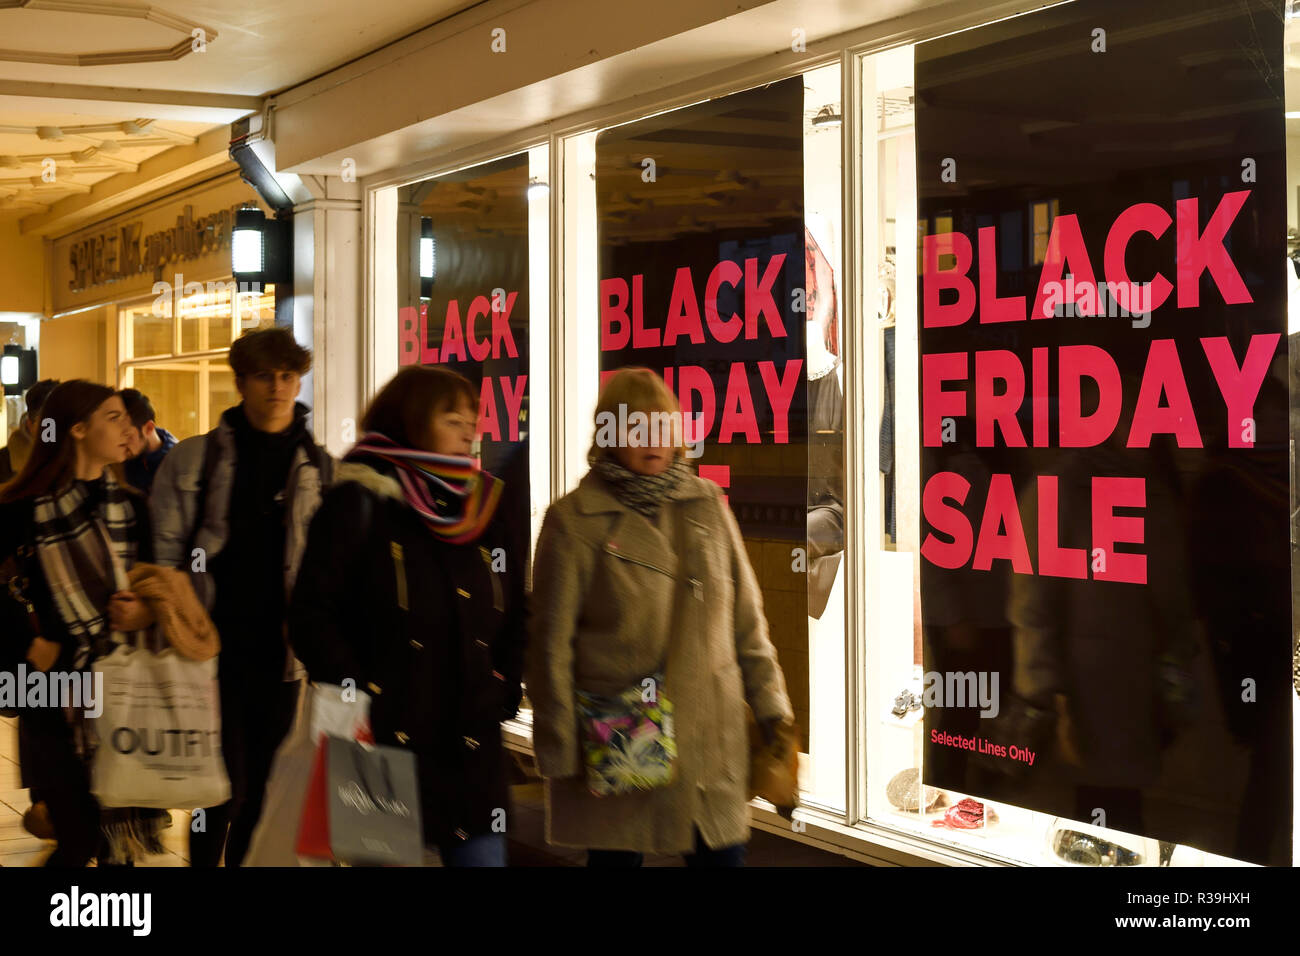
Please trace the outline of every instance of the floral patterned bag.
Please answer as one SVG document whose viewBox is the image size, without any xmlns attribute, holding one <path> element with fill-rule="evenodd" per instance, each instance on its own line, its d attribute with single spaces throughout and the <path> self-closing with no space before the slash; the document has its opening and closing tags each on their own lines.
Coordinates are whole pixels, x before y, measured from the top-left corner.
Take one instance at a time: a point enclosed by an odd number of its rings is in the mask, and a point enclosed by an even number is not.
<svg viewBox="0 0 1300 956">
<path fill-rule="evenodd" d="M 663 693 L 663 674 L 657 673 L 613 697 L 601 697 L 578 689 L 577 701 L 583 732 L 583 752 L 589 791 L 597 796 L 618 795 L 653 789 L 667 785 L 674 779 L 677 748 L 673 725 L 673 704 Z"/>
</svg>

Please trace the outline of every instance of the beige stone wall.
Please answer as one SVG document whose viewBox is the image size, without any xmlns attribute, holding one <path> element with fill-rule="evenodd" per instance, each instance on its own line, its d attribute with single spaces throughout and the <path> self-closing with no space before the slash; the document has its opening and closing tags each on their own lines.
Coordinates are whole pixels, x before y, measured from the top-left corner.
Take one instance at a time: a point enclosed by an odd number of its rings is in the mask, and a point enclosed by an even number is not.
<svg viewBox="0 0 1300 956">
<path fill-rule="evenodd" d="M 54 378 L 62 380 L 81 378 L 116 387 L 116 323 L 111 313 L 111 307 L 102 307 L 90 311 L 43 322 L 41 328 L 40 353 L 40 374 L 42 378 Z"/>
<path fill-rule="evenodd" d="M 0 312 L 16 312 L 39 313 L 44 312 L 45 284 L 45 260 L 43 240 L 39 237 L 20 234 L 17 218 L 0 219 Z"/>
</svg>

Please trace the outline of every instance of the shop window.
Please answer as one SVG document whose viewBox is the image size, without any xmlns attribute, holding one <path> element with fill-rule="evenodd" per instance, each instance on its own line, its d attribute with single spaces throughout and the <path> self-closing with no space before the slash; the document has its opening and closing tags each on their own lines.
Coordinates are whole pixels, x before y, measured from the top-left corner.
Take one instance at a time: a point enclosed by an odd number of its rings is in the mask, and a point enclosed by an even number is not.
<svg viewBox="0 0 1300 956">
<path fill-rule="evenodd" d="M 479 452 L 483 467 L 506 481 L 507 498 L 517 510 L 517 526 L 530 528 L 534 542 L 549 499 L 548 280 L 548 148 L 537 148 L 384 191 L 378 204 L 386 227 L 391 221 L 396 248 L 392 321 L 376 335 L 375 387 L 381 387 L 402 365 L 442 365 L 467 377 L 479 392 Z"/>
<path fill-rule="evenodd" d="M 1196 336 L 1223 336 L 1239 365 L 1250 343 L 1280 325 L 1283 272 L 1265 264 L 1284 255 L 1283 190 L 1261 186 L 1287 169 L 1273 112 L 1281 107 L 1281 88 L 1253 66 L 1282 24 L 1265 27 L 1231 3 L 1202 23 L 1170 27 L 1154 11 L 1104 0 L 1086 16 L 1073 4 L 862 59 L 863 194 L 875 199 L 863 212 L 863 299 L 876 305 L 878 328 L 865 347 L 869 427 L 879 419 L 880 479 L 868 479 L 864 817 L 874 823 L 988 857 L 1041 866 L 1230 865 L 1291 860 L 1292 713 L 1288 568 L 1285 398 L 1279 353 L 1266 366 L 1251 424 L 1273 436 L 1238 451 L 1225 437 L 1224 407 Z M 1198 230 L 1234 189 L 1251 193 L 1223 242 L 1250 296 L 1232 298 L 1203 277 L 1198 304 L 1170 302 L 1144 318 L 1082 304 L 1079 316 L 1028 321 L 1040 279 L 1055 267 L 1079 280 L 1086 257 L 1099 281 L 1117 278 L 1107 236 L 1120 214 L 1141 202 L 1176 215 L 1179 201 L 1199 201 Z M 1057 373 L 1036 381 L 1031 359 L 1085 343 L 1111 357 L 1117 368 L 1119 442 L 1058 442 L 1069 388 Z M 1101 550 L 1113 559 L 1126 550 L 1144 555 L 1144 580 L 1113 584 L 1090 549 L 1090 500 L 1065 497 L 1117 476 L 1143 485 L 1144 505 L 1115 513 L 1142 517 L 1143 544 Z M 1175 343 L 1199 435 L 1125 442 L 1150 350 Z M 1177 274 L 1173 228 L 1126 242 L 1122 263 L 1134 283 Z M 922 424 L 922 358 L 956 355 L 970 363 L 941 387 L 967 404 Z M 1101 63 L 1069 45 L 1103 11 L 1108 23 L 1159 26 Z M 981 435 L 978 404 L 1006 395 L 1007 377 L 981 383 L 978 367 L 991 356 L 1025 370 L 1023 400 Z M 1024 555 L 958 559 L 935 548 L 963 549 L 964 531 L 942 519 L 963 513 L 973 550 L 1004 533 L 1027 544 Z M 958 319 L 959 280 L 922 299 L 925 242 L 937 245 L 937 270 L 969 279 L 970 314 Z M 1089 119 L 1046 119 L 1042 104 L 1076 94 L 1115 106 Z M 1235 117 L 1232 143 L 1193 133 L 1207 107 Z M 1039 90 L 1027 48 L 1054 57 L 1051 93 Z M 1049 564 L 1067 546 L 1089 556 L 1082 578 Z M 1216 69 L 1189 72 L 1173 87 L 1166 76 L 1212 50 Z M 1242 707 L 1242 676 L 1247 670 L 1269 703 Z M 935 477 L 947 475 L 965 491 L 937 497 Z M 1253 181 L 1240 175 L 1246 154 L 1268 173 Z M 906 123 L 896 109 L 902 88 L 916 108 Z M 987 521 L 1000 478 L 1007 508 Z M 1085 414 L 1107 397 L 1094 390 L 1084 397 Z M 1047 252 L 1078 235 L 1062 261 Z M 948 158 L 955 158 L 955 179 L 940 176 Z M 1288 51 L 1300 44 L 1288 22 Z M 1003 428 L 1027 437 L 1007 442 Z"/>
<path fill-rule="evenodd" d="M 531 577 L 531 551 L 551 496 L 549 304 L 549 147 L 540 146 L 515 154 L 376 192 L 374 200 L 376 235 L 390 236 L 395 256 L 383 256 L 376 292 L 375 314 L 388 317 L 375 324 L 372 375 L 376 392 L 404 365 L 443 365 L 467 377 L 479 392 L 478 453 L 484 469 L 503 479 L 515 526 L 530 529 L 526 552 L 517 559 Z M 511 733 L 526 736 L 531 710 L 526 694 Z"/>
<path fill-rule="evenodd" d="M 155 298 L 118 307 L 119 347 L 118 381 L 121 388 L 134 387 L 148 396 L 155 409 L 159 425 L 181 439 L 208 432 L 216 426 L 223 411 L 241 401 L 225 355 L 235 338 L 247 331 L 274 326 L 275 286 L 269 285 L 259 291 L 239 290 L 233 281 L 219 281 L 174 290 L 162 283 Z"/>
<path fill-rule="evenodd" d="M 770 633 L 794 708 L 801 749 L 801 785 L 806 803 L 842 813 L 846 802 L 844 541 L 846 536 L 842 332 L 844 301 L 841 252 L 841 70 L 836 64 L 787 80 L 565 140 L 565 314 L 576 352 L 566 358 L 565 482 L 572 488 L 586 471 L 593 410 L 602 381 L 623 366 L 645 366 L 661 374 L 682 403 L 697 473 L 720 485 L 741 529 L 762 593 Z"/>
</svg>

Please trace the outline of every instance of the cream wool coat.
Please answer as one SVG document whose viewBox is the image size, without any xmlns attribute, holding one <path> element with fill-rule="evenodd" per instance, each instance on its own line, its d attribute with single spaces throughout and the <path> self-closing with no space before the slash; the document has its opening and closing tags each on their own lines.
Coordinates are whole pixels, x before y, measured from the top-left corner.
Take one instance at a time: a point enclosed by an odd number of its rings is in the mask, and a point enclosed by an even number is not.
<svg viewBox="0 0 1300 956">
<path fill-rule="evenodd" d="M 748 842 L 748 741 L 744 704 L 747 700 L 759 720 L 793 715 L 764 616 L 761 595 L 736 522 L 715 484 L 691 475 L 680 498 L 664 503 L 656 524 L 618 502 L 604 480 L 591 473 L 548 510 L 537 545 L 526 673 L 527 694 L 532 702 L 535 754 L 546 783 L 546 839 L 555 845 L 668 854 L 692 852 L 696 825 L 710 849 Z M 674 705 L 678 752 L 675 781 L 667 787 L 631 795 L 596 797 L 588 791 L 582 758 L 575 689 L 611 696 L 656 672 L 666 662 L 663 693 Z"/>
</svg>

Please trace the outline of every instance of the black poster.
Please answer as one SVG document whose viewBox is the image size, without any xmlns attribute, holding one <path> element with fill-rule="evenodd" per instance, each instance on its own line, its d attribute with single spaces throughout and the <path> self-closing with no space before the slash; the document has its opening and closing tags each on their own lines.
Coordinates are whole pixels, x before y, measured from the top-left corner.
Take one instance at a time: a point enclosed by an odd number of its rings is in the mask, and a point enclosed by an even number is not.
<svg viewBox="0 0 1300 956">
<path fill-rule="evenodd" d="M 694 430 L 687 438 L 704 444 L 691 453 L 701 475 L 721 485 L 747 534 L 802 541 L 806 508 L 806 391 L 801 298 L 805 279 L 803 210 L 802 83 L 790 80 L 603 131 L 597 138 L 597 212 L 599 224 L 600 352 L 602 383 L 621 366 L 645 366 L 663 374 Z"/>
<path fill-rule="evenodd" d="M 920 45 L 916 49 L 916 116 L 920 230 L 921 592 L 926 686 L 925 783 L 1114 830 L 1262 864 L 1289 865 L 1292 810 L 1291 642 L 1286 321 L 1286 183 L 1281 4 L 1248 0 L 1187 0 L 1174 5 L 1082 0 Z"/>
<path fill-rule="evenodd" d="M 529 154 L 522 153 L 399 189 L 399 260 L 407 266 L 398 313 L 399 364 L 443 365 L 467 377 L 479 389 L 479 428 L 482 468 L 505 480 L 505 506 L 512 509 L 512 528 L 519 530 L 522 560 L 527 561 L 530 504 L 528 454 L 529 300 L 528 221 Z"/>
</svg>

